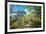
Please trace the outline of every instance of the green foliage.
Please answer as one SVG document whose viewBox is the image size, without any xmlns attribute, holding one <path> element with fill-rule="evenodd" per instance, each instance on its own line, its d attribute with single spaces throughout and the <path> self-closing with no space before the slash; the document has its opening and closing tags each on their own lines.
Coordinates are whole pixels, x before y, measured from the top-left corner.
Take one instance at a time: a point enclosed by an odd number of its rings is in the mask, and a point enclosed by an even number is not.
<svg viewBox="0 0 46 34">
<path fill-rule="evenodd" d="M 35 6 L 35 8 L 33 12 L 32 13 L 37 15 L 41 15 L 41 6 Z"/>
<path fill-rule="evenodd" d="M 33 16 L 32 12 L 30 15 L 29 13 L 29 16 Z"/>
<path fill-rule="evenodd" d="M 25 7 L 29 12 L 31 8 L 31 6 L 25 5 Z"/>
</svg>

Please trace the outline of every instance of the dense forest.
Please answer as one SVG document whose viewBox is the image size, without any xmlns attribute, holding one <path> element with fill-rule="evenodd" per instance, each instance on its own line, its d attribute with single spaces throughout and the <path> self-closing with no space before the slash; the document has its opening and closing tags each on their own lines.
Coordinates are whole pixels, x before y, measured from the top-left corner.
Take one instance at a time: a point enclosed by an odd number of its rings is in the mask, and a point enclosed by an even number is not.
<svg viewBox="0 0 46 34">
<path fill-rule="evenodd" d="M 35 6 L 23 5 L 10 5 L 10 29 L 14 29 L 25 28 L 40 28 L 41 26 L 41 6 Z"/>
</svg>

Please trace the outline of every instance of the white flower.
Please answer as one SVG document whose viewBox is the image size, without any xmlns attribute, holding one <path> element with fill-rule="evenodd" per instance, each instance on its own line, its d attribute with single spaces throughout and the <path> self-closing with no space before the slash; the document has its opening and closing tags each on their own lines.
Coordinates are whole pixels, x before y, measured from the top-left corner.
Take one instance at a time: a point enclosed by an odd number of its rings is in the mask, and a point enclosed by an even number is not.
<svg viewBox="0 0 46 34">
<path fill-rule="evenodd" d="M 27 15 L 29 15 L 29 11 L 27 9 L 23 10 L 25 11 Z"/>
</svg>

